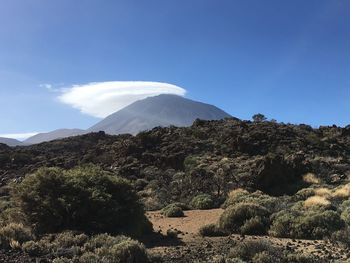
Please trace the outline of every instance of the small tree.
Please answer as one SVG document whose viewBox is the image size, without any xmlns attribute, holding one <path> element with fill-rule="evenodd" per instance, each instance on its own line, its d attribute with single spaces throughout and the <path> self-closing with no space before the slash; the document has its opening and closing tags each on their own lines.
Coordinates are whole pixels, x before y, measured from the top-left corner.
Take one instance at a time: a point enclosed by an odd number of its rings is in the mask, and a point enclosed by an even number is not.
<svg viewBox="0 0 350 263">
<path fill-rule="evenodd" d="M 254 122 L 261 122 L 266 121 L 267 118 L 265 117 L 266 116 L 260 113 L 257 114 L 253 115 L 252 118 Z"/>
</svg>

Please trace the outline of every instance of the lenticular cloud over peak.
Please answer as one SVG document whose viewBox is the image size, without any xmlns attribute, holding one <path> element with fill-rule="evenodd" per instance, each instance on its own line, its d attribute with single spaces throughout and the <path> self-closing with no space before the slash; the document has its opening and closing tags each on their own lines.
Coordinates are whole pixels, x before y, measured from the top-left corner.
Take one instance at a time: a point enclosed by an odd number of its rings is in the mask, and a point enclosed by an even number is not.
<svg viewBox="0 0 350 263">
<path fill-rule="evenodd" d="M 83 85 L 75 85 L 71 87 L 63 89 L 59 99 L 62 103 L 68 104 L 86 114 L 99 118 L 103 118 L 125 107 L 138 100 L 162 94 L 171 94 L 184 96 L 187 90 L 172 84 L 158 82 L 138 81 L 111 81 L 109 82 L 104 82 L 90 83 Z"/>
</svg>

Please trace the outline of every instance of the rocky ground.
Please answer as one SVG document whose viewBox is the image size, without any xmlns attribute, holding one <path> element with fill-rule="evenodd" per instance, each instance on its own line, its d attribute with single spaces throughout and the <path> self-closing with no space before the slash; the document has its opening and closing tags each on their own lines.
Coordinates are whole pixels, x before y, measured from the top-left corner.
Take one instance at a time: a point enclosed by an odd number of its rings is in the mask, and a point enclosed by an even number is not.
<svg viewBox="0 0 350 263">
<path fill-rule="evenodd" d="M 340 259 L 345 260 L 350 258 L 350 252 L 343 247 L 325 240 L 305 240 L 282 238 L 275 238 L 267 236 L 250 236 L 232 235 L 225 237 L 201 237 L 198 233 L 199 228 L 204 225 L 212 223 L 216 223 L 223 210 L 221 209 L 213 209 L 209 210 L 195 210 L 185 211 L 185 217 L 175 218 L 167 218 L 161 215 L 160 211 L 148 212 L 147 216 L 153 224 L 155 231 L 165 235 L 169 229 L 179 232 L 178 238 L 173 240 L 161 241 L 148 245 L 150 253 L 160 255 L 165 262 L 175 262 L 179 263 L 198 262 L 212 262 L 214 258 L 221 256 L 225 256 L 236 243 L 245 240 L 266 240 L 277 246 L 283 247 L 291 251 L 296 251 L 315 255 L 318 258 L 326 259 L 326 261 L 333 262 Z"/>
</svg>

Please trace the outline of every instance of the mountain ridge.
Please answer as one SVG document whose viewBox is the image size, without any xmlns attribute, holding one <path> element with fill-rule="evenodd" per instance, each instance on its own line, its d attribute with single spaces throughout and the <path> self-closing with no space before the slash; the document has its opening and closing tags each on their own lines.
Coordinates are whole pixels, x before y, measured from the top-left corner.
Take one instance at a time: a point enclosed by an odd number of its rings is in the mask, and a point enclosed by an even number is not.
<svg viewBox="0 0 350 263">
<path fill-rule="evenodd" d="M 114 113 L 108 116 L 104 119 L 87 130 L 89 132 L 95 132 L 102 131 L 113 135 L 125 133 L 129 133 L 134 135 L 141 131 L 149 130 L 157 126 L 166 127 L 173 125 L 179 127 L 183 127 L 190 126 L 196 119 L 211 120 L 217 120 L 232 116 L 215 106 L 201 102 L 192 100 L 176 95 L 163 94 L 157 96 L 149 97 L 145 99 L 137 101 Z"/>
<path fill-rule="evenodd" d="M 144 99 L 138 100 L 118 111 L 111 114 L 86 130 L 80 129 L 58 129 L 50 132 L 37 134 L 27 139 L 22 142 L 18 141 L 13 141 L 4 137 L 3 142 L 10 146 L 37 144 L 39 143 L 85 134 L 85 133 L 103 131 L 110 135 L 125 134 L 130 134 L 135 135 L 139 132 L 149 130 L 158 126 L 163 127 L 175 126 L 180 127 L 189 127 L 196 119 L 209 120 L 216 120 L 231 117 L 232 116 L 219 108 L 213 105 L 193 100 L 176 95 L 166 94 L 162 94 L 157 96 L 148 97 Z"/>
</svg>

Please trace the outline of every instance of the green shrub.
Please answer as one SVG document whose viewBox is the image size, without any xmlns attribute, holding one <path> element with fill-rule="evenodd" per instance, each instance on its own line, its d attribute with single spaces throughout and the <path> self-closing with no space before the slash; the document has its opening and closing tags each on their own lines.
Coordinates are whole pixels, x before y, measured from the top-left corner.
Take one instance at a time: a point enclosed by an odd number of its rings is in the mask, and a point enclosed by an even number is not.
<svg viewBox="0 0 350 263">
<path fill-rule="evenodd" d="M 169 205 L 173 205 L 179 207 L 184 211 L 190 210 L 190 208 L 187 204 L 180 202 L 175 202 Z"/>
<path fill-rule="evenodd" d="M 81 246 L 86 243 L 89 237 L 85 234 L 75 233 L 71 231 L 66 231 L 56 235 L 55 240 L 55 242 L 54 242 L 57 247 L 69 248 L 70 247 L 77 246 Z"/>
<path fill-rule="evenodd" d="M 84 253 L 81 257 L 80 255 L 79 262 L 80 263 L 94 263 L 101 262 L 101 263 L 103 262 L 101 258 L 101 257 L 94 253 L 90 252 L 88 252 Z"/>
<path fill-rule="evenodd" d="M 303 215 L 297 218 L 297 219 L 293 224 L 292 232 L 292 236 L 298 238 L 304 238 L 321 239 L 325 237 L 329 237 L 332 233 L 344 227 L 344 223 L 341 219 L 338 213 L 334 211 L 328 210 L 329 211 L 317 212 L 312 211 L 303 213 Z"/>
<path fill-rule="evenodd" d="M 22 250 L 24 251 L 33 257 L 44 257 L 54 261 L 51 262 L 66 262 L 89 263 L 94 263 L 98 262 L 107 263 L 138 263 L 136 262 L 144 263 L 149 262 L 149 258 L 145 248 L 141 243 L 124 236 L 111 236 L 107 234 L 101 234 L 93 236 L 89 239 L 86 235 L 72 232 L 65 232 L 54 235 L 47 235 L 38 241 L 36 242 L 32 241 L 26 242 L 22 245 Z"/>
<path fill-rule="evenodd" d="M 344 222 L 348 225 L 350 225 L 350 207 L 347 207 L 341 214 L 341 219 L 345 221 Z"/>
<path fill-rule="evenodd" d="M 17 242 L 20 244 L 24 243 L 23 242 L 31 240 L 33 236 L 30 229 L 22 225 L 22 224 L 11 223 L 1 228 L 0 229 L 0 247 L 3 248 L 8 248 L 11 246 L 11 242 Z"/>
<path fill-rule="evenodd" d="M 236 244 L 236 246 L 231 249 L 229 253 L 229 257 L 235 258 L 241 258 L 242 260 L 249 261 L 253 259 L 257 254 L 264 252 L 264 253 L 268 253 L 268 255 L 274 255 L 276 259 L 281 256 L 282 252 L 276 247 L 274 246 L 269 242 L 265 240 L 252 240 L 250 241 L 244 241 Z"/>
<path fill-rule="evenodd" d="M 214 224 L 203 225 L 199 230 L 199 234 L 202 236 L 207 236 L 211 237 L 220 236 L 224 236 L 228 235 Z"/>
<path fill-rule="evenodd" d="M 348 247 L 350 246 L 350 229 L 348 228 L 347 228 L 333 232 L 330 238 L 333 242 L 342 244 L 343 246 Z"/>
<path fill-rule="evenodd" d="M 315 195 L 315 190 L 311 188 L 303 188 L 293 195 L 294 202 L 295 201 L 303 201 L 310 197 Z"/>
<path fill-rule="evenodd" d="M 240 228 L 240 233 L 244 234 L 255 235 L 265 234 L 266 233 L 267 225 L 267 219 L 259 216 L 255 216 L 245 221 L 243 225 Z"/>
<path fill-rule="evenodd" d="M 221 216 L 219 220 L 219 227 L 225 231 L 232 233 L 243 232 L 247 234 L 265 234 L 269 225 L 269 213 L 267 209 L 261 206 L 255 204 L 247 203 L 239 203 L 239 204 L 231 206 L 226 209 Z"/>
<path fill-rule="evenodd" d="M 103 247 L 111 247 L 119 243 L 124 240 L 130 240 L 126 237 L 121 235 L 122 236 L 111 236 L 107 234 L 99 234 L 90 238 L 84 245 L 84 250 L 89 251 L 91 252 Z"/>
<path fill-rule="evenodd" d="M 183 217 L 184 215 L 184 213 L 181 207 L 179 207 L 173 204 L 171 204 L 162 209 L 161 213 L 165 216 L 168 217 Z"/>
<path fill-rule="evenodd" d="M 201 194 L 194 197 L 191 202 L 191 206 L 195 209 L 199 209 L 203 210 L 206 209 L 210 209 L 214 208 L 214 202 L 211 196 L 207 194 Z"/>
<path fill-rule="evenodd" d="M 274 256 L 265 251 L 255 254 L 254 257 L 252 259 L 252 263 L 269 263 L 273 262 L 277 263 L 278 262 L 282 262 Z"/>
<path fill-rule="evenodd" d="M 119 243 L 114 245 L 111 247 L 103 247 L 99 249 L 95 252 L 99 257 L 101 259 L 105 262 L 112 263 L 149 263 L 148 256 L 146 250 L 144 246 L 138 242 L 133 240 L 124 240 Z"/>
<path fill-rule="evenodd" d="M 106 172 L 94 166 L 87 166 L 66 171 L 56 168 L 44 168 L 39 170 L 35 173 L 26 177 L 19 185 L 14 188 L 13 194 L 17 204 L 23 212 L 27 220 L 35 229 L 39 233 L 44 233 L 57 232 L 68 229 L 92 233 L 104 232 L 113 233 L 128 233 L 134 235 L 139 235 L 151 229 L 151 225 L 144 215 L 144 210 L 130 184 L 125 180 L 112 176 Z"/>
<path fill-rule="evenodd" d="M 272 236 L 281 237 L 299 238 L 316 239 L 321 239 L 330 236 L 334 232 L 344 227 L 344 223 L 337 212 L 332 210 L 325 210 L 321 207 L 316 207 L 306 210 L 294 211 L 296 210 L 285 210 L 280 212 L 275 215 L 269 232 Z"/>
</svg>

